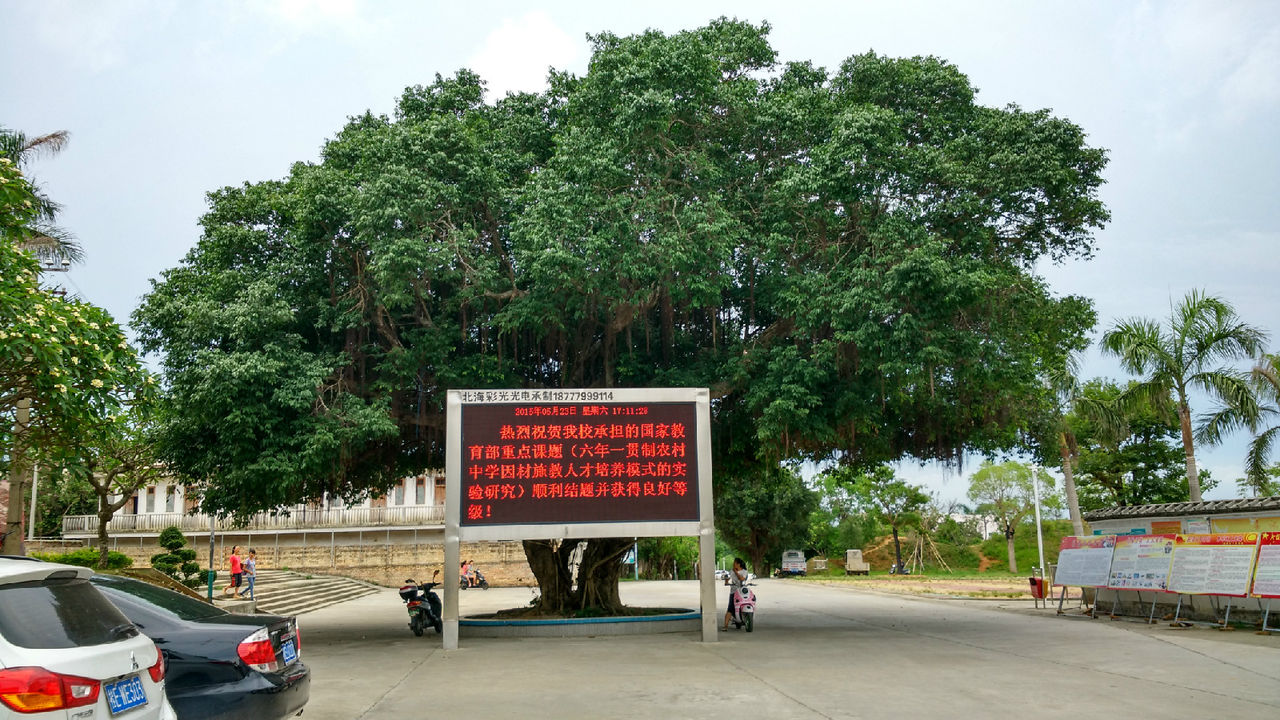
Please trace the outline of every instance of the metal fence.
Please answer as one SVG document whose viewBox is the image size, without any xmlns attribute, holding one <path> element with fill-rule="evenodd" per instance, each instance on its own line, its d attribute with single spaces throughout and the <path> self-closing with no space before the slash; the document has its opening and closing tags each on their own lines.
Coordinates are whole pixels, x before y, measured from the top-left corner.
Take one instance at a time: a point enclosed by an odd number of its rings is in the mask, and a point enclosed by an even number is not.
<svg viewBox="0 0 1280 720">
<path fill-rule="evenodd" d="M 233 524 L 225 519 L 218 519 L 217 526 L 219 530 L 228 529 L 256 531 L 384 526 L 383 527 L 444 525 L 444 507 L 439 505 L 428 506 L 360 507 L 337 509 L 296 509 L 278 513 L 260 513 L 253 516 L 245 524 Z M 184 532 L 207 532 L 210 527 L 209 516 L 202 514 L 164 513 L 116 514 L 108 524 L 108 532 L 159 532 L 168 526 L 176 526 Z M 64 537 L 78 535 L 96 535 L 98 528 L 97 515 L 69 515 L 63 517 L 62 532 Z"/>
</svg>

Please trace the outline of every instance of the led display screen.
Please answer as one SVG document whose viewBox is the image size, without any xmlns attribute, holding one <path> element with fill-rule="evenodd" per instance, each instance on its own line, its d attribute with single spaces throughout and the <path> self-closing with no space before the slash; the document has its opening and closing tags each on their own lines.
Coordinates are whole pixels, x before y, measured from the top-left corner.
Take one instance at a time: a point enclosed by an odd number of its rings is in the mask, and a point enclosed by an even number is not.
<svg viewBox="0 0 1280 720">
<path fill-rule="evenodd" d="M 461 405 L 461 526 L 652 521 L 695 521 L 699 520 L 697 421 L 696 402 L 524 402 L 467 404 Z"/>
</svg>

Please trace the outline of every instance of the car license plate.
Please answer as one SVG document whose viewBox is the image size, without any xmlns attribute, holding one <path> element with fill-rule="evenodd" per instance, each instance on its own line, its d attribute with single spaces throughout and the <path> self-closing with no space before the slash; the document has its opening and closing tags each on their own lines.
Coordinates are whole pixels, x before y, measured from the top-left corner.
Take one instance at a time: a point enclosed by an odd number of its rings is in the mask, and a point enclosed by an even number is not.
<svg viewBox="0 0 1280 720">
<path fill-rule="evenodd" d="M 126 679 L 104 685 L 104 691 L 108 701 L 110 712 L 116 714 L 129 709 L 146 704 L 147 700 L 144 687 L 138 675 Z"/>
<path fill-rule="evenodd" d="M 287 640 L 282 646 L 283 657 L 286 665 L 293 663 L 297 658 L 297 654 L 293 640 Z"/>
</svg>

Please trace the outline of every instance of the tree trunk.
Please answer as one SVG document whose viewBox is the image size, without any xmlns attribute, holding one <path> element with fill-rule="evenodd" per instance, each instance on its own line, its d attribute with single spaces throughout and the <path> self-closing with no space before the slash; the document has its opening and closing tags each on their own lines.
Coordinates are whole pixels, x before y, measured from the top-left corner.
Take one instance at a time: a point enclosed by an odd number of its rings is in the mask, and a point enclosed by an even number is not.
<svg viewBox="0 0 1280 720">
<path fill-rule="evenodd" d="M 634 541 L 628 537 L 590 540 L 584 551 L 578 574 L 578 603 L 580 609 L 597 609 L 605 615 L 617 615 L 622 613 L 624 608 L 619 595 L 619 582 L 623 569 L 621 559 L 632 546 Z"/>
<path fill-rule="evenodd" d="M 574 616 L 591 607 L 594 614 L 617 615 L 623 611 L 618 586 L 623 567 L 620 561 L 634 541 L 630 538 L 588 539 L 584 548 L 575 579 L 572 563 L 574 552 L 581 540 L 567 539 L 557 543 L 543 540 L 522 542 L 531 569 L 538 583 L 540 594 L 537 607 L 542 613 L 559 616 Z"/>
<path fill-rule="evenodd" d="M 768 575 L 767 569 L 765 565 L 764 547 L 759 544 L 753 544 L 751 548 L 751 556 L 752 566 L 757 575 L 763 577 Z"/>
<path fill-rule="evenodd" d="M 537 581 L 540 595 L 537 606 L 542 612 L 553 615 L 563 615 L 571 604 L 572 590 L 572 578 L 569 574 L 567 559 L 568 551 L 562 555 L 561 551 L 573 547 L 566 542 L 557 545 L 549 541 L 541 540 L 533 541 L 527 540 L 522 543 L 530 567 Z"/>
<path fill-rule="evenodd" d="M 892 526 L 892 532 L 895 548 L 895 571 L 901 573 L 903 569 L 903 565 L 898 527 L 895 525 Z"/>
<path fill-rule="evenodd" d="M 1014 538 L 1015 532 L 1011 528 L 1005 531 L 1007 546 L 1008 564 L 1010 572 L 1016 574 L 1018 571 L 1015 550 Z"/>
<path fill-rule="evenodd" d="M 1191 424 L 1190 409 L 1185 402 L 1180 402 L 1178 411 L 1181 429 L 1186 468 L 1186 477 L 1188 482 L 1190 501 L 1195 502 L 1201 502 L 1202 500 L 1195 457 Z"/>
<path fill-rule="evenodd" d="M 1071 455 L 1066 445 L 1065 436 L 1061 436 L 1060 449 L 1062 460 L 1061 466 L 1064 477 L 1064 487 L 1074 534 L 1079 536 L 1084 534 L 1083 525 L 1078 500 L 1078 496 L 1073 474 L 1073 465 Z"/>
</svg>

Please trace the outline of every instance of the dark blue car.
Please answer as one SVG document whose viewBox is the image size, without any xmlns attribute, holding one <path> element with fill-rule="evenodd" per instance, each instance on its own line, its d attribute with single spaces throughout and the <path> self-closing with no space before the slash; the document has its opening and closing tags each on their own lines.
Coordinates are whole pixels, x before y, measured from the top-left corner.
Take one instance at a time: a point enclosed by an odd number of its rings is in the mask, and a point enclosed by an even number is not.
<svg viewBox="0 0 1280 720">
<path fill-rule="evenodd" d="M 300 660 L 300 640 L 295 619 L 272 615 L 241 615 L 229 613 L 195 598 L 140 581 L 118 576 L 94 575 L 91 580 L 123 614 L 156 644 L 166 661 L 166 676 L 169 700 L 181 720 L 261 719 L 276 720 L 300 713 L 309 698 L 310 671 Z"/>
</svg>

